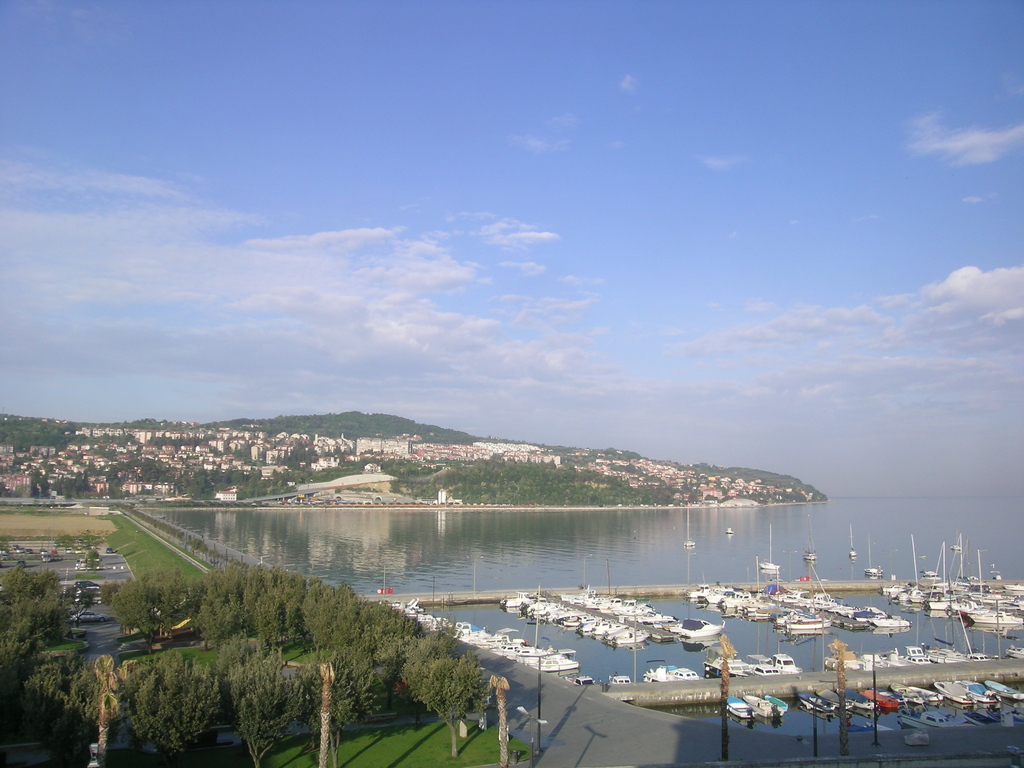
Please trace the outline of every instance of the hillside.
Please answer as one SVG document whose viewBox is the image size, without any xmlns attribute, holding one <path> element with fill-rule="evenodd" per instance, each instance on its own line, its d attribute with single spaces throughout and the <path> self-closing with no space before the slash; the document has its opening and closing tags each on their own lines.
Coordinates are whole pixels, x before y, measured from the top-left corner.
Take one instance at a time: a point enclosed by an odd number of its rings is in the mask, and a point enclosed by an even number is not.
<svg viewBox="0 0 1024 768">
<path fill-rule="evenodd" d="M 236 487 L 239 500 L 282 492 L 298 483 L 329 480 L 341 474 L 359 473 L 371 462 L 397 478 L 393 492 L 425 500 L 435 499 L 440 491 L 467 503 L 570 506 L 694 504 L 742 497 L 762 503 L 787 503 L 828 500 L 820 491 L 792 476 L 756 469 L 650 460 L 632 451 L 546 446 L 492 439 L 482 440 L 466 433 L 389 414 L 350 413 L 282 416 L 263 419 L 240 419 L 202 424 L 147 419 L 113 424 L 92 424 L 7 415 L 0 419 L 0 495 L 90 497 L 154 496 L 211 499 L 223 488 Z M 377 447 L 358 447 L 356 441 L 365 438 Z"/>
</svg>

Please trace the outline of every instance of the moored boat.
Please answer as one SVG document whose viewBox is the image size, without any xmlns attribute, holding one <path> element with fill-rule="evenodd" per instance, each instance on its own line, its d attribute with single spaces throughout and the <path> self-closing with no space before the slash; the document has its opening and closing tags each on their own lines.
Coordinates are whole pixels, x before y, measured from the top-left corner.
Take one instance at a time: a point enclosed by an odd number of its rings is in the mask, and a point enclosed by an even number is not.
<svg viewBox="0 0 1024 768">
<path fill-rule="evenodd" d="M 985 680 L 984 685 L 1002 699 L 1011 702 L 1019 702 L 1024 701 L 1024 693 L 1017 689 L 1013 688 L 994 680 Z"/>
<path fill-rule="evenodd" d="M 918 711 L 905 708 L 899 710 L 898 719 L 901 725 L 910 728 L 936 728 L 968 725 L 966 720 L 953 714 L 932 708 Z"/>
<path fill-rule="evenodd" d="M 740 698 L 733 696 L 728 696 L 726 704 L 727 710 L 736 717 L 743 719 L 748 719 L 752 718 L 754 714 L 754 710 L 747 702 Z"/>
</svg>

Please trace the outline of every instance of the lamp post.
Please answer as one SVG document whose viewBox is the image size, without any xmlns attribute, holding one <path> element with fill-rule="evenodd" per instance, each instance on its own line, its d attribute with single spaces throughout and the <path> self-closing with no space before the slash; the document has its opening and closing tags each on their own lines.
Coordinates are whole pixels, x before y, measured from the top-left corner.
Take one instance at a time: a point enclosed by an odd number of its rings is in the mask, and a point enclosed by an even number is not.
<svg viewBox="0 0 1024 768">
<path fill-rule="evenodd" d="M 547 720 L 543 720 L 538 717 L 533 717 L 525 707 L 520 706 L 516 709 L 531 721 L 530 756 L 530 762 L 531 768 L 534 768 L 536 761 L 536 749 L 539 745 L 540 737 L 540 729 L 541 725 L 547 724 Z M 533 724 L 536 724 L 536 729 L 533 728 Z"/>
</svg>

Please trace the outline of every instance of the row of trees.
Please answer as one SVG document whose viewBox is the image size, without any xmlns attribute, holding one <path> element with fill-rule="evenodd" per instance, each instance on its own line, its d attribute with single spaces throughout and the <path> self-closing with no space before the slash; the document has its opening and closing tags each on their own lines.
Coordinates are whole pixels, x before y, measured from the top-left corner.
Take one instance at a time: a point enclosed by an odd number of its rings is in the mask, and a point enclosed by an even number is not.
<svg viewBox="0 0 1024 768">
<path fill-rule="evenodd" d="M 174 673 L 150 679 L 151 671 L 128 675 L 125 693 L 127 715 L 137 739 L 149 741 L 171 759 L 186 741 L 218 718 L 230 724 L 248 746 L 255 766 L 284 728 L 298 719 L 309 727 L 314 743 L 322 744 L 321 764 L 337 751 L 342 726 L 369 715 L 374 684 L 384 687 L 388 711 L 398 687 L 447 722 L 452 739 L 453 756 L 457 754 L 457 722 L 481 705 L 484 693 L 476 657 L 471 653 L 459 656 L 452 632 L 423 633 L 417 623 L 380 602 L 368 602 L 358 597 L 348 585 L 335 586 L 276 568 L 249 567 L 233 563 L 209 573 L 200 580 L 186 581 L 176 571 L 145 576 L 119 585 L 104 585 L 103 596 L 116 611 L 123 626 L 139 630 L 151 650 L 157 640 L 188 620 L 200 634 L 205 644 L 218 650 L 216 669 L 212 673 L 221 695 L 217 702 L 204 698 L 207 684 L 201 669 L 176 667 Z M 174 707 L 162 708 L 161 680 L 196 678 L 188 710 L 207 713 L 201 722 L 190 720 L 171 730 L 167 723 L 175 717 Z M 281 648 L 296 642 L 309 650 L 309 659 L 292 679 L 281 677 Z M 156 657 L 160 665 L 180 663 L 163 660 L 165 653 Z M 180 734 L 169 741 L 160 731 Z M 138 688 L 137 678 L 148 681 L 146 688 Z"/>
</svg>

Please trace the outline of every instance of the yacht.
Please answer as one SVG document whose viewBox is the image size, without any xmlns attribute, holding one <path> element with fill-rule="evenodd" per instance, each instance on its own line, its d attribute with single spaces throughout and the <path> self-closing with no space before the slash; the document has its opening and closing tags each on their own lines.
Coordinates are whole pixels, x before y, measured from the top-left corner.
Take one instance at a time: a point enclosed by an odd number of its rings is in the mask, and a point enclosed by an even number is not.
<svg viewBox="0 0 1024 768">
<path fill-rule="evenodd" d="M 660 682 L 671 682 L 687 680 L 699 680 L 700 678 L 695 671 L 687 668 L 681 668 L 671 665 L 663 665 L 645 672 L 643 676 L 643 682 L 647 683 Z"/>
</svg>

